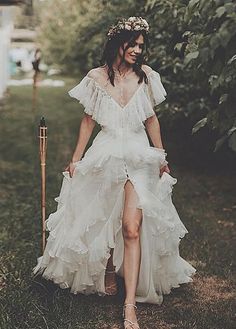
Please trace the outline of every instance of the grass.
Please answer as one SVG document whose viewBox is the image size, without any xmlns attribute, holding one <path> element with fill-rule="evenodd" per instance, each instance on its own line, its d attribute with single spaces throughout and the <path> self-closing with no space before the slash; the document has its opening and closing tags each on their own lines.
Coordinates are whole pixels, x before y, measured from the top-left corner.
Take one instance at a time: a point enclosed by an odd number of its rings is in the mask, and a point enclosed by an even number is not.
<svg viewBox="0 0 236 329">
<path fill-rule="evenodd" d="M 43 279 L 32 277 L 31 271 L 36 262 L 36 258 L 40 256 L 41 243 L 40 200 L 40 170 L 39 165 L 37 128 L 40 116 L 45 115 L 48 131 L 47 172 L 47 214 L 56 209 L 54 198 L 58 195 L 62 178 L 62 172 L 73 151 L 76 142 L 82 110 L 78 103 L 70 99 L 66 92 L 76 81 L 66 77 L 66 87 L 58 88 L 40 88 L 36 108 L 32 108 L 32 89 L 28 87 L 12 87 L 0 108 L 0 132 L 1 142 L 0 147 L 1 157 L 0 164 L 1 174 L 0 197 L 1 211 L 0 215 L 1 265 L 0 285 L 1 301 L 0 329 L 53 329 L 122 328 L 121 311 L 123 296 L 123 284 L 119 279 L 120 292 L 116 297 L 107 297 L 74 295 Z M 190 232 L 181 243 L 181 254 L 198 269 L 193 283 L 178 288 L 165 298 L 162 306 L 147 304 L 138 304 L 138 316 L 142 328 L 215 329 L 235 328 L 235 283 L 233 279 L 234 271 L 234 250 L 236 206 L 236 174 L 233 166 L 228 163 L 224 154 L 201 156 L 201 152 L 180 158 L 178 154 L 185 154 L 176 141 L 167 131 L 162 131 L 173 175 L 179 180 L 173 191 L 173 200 L 180 216 Z M 204 166 L 196 165 L 193 157 L 202 159 Z M 89 146 L 99 127 L 90 140 Z"/>
</svg>

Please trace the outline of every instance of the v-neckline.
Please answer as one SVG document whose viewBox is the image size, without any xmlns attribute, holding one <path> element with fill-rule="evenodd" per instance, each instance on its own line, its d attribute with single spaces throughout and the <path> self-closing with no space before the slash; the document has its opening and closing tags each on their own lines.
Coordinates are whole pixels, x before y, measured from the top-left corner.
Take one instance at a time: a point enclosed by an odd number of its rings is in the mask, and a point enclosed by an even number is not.
<svg viewBox="0 0 236 329">
<path fill-rule="evenodd" d="M 89 79 L 93 81 L 95 85 L 109 97 L 114 103 L 117 106 L 123 111 L 126 109 L 131 102 L 141 89 L 145 83 L 144 80 L 143 80 L 141 84 L 135 91 L 125 106 L 121 106 L 110 94 L 106 89 L 101 86 L 100 85 L 96 80 L 90 77 L 86 76 Z M 150 73 L 146 75 L 148 76 L 151 72 L 148 72 Z"/>
</svg>

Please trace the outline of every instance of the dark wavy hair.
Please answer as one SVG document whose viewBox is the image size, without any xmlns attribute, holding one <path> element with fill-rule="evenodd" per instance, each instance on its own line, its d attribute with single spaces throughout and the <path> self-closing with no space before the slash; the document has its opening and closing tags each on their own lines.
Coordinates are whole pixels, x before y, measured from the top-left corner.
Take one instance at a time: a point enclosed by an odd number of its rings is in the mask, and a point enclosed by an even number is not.
<svg viewBox="0 0 236 329">
<path fill-rule="evenodd" d="M 142 64 L 146 64 L 146 61 L 149 55 L 149 39 L 147 34 L 145 30 L 136 31 L 126 30 L 122 30 L 114 36 L 110 40 L 108 39 L 105 44 L 100 62 L 104 65 L 104 64 L 108 64 L 108 75 L 111 83 L 114 87 L 114 78 L 115 74 L 112 66 L 117 56 L 120 46 L 123 50 L 123 55 L 119 66 L 124 62 L 125 52 L 136 39 L 142 34 L 144 39 L 144 47 L 142 53 L 138 56 L 136 61 L 133 65 L 133 69 L 135 73 L 140 77 L 138 83 L 140 83 L 144 80 L 146 84 L 148 82 L 146 74 L 141 68 Z M 127 41 L 128 43 L 125 49 L 124 45 Z"/>
</svg>

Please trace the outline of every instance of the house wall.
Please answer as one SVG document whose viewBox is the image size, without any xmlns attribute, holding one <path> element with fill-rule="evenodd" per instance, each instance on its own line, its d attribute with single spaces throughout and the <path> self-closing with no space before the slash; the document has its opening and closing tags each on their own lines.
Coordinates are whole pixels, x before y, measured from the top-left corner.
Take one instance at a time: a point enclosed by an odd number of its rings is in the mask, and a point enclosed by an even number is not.
<svg viewBox="0 0 236 329">
<path fill-rule="evenodd" d="M 10 76 L 9 61 L 9 53 L 11 38 L 11 33 L 13 29 L 13 19 L 12 8 L 10 7 L 4 6 L 0 6 L 0 98 L 2 98 L 7 87 L 7 83 Z"/>
</svg>

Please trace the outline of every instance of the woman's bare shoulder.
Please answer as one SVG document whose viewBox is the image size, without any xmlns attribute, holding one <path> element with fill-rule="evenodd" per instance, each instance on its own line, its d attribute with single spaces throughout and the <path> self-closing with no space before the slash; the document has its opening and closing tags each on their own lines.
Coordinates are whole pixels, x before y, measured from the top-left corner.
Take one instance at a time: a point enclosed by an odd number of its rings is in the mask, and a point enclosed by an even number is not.
<svg viewBox="0 0 236 329">
<path fill-rule="evenodd" d="M 144 63 L 141 67 L 143 71 L 147 74 L 148 74 L 154 70 L 149 66 L 145 64 Z"/>
<path fill-rule="evenodd" d="M 98 67 L 92 68 L 87 74 L 87 76 L 96 80 L 97 79 L 101 78 L 102 75 L 103 77 L 106 72 L 105 71 L 105 66 L 100 66 Z"/>
</svg>

